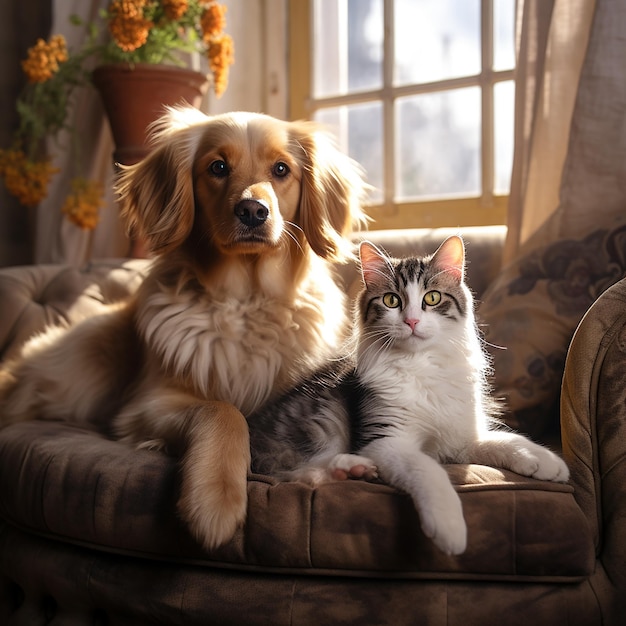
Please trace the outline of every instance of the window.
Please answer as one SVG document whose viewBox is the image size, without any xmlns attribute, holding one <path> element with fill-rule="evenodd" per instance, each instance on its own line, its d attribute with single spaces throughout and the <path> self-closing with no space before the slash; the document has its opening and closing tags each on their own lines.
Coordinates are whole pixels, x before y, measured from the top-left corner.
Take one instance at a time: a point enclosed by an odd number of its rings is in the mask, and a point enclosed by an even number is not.
<svg viewBox="0 0 626 626">
<path fill-rule="evenodd" d="M 514 50 L 514 22 L 515 0 L 290 0 L 290 52 L 291 112 L 293 118 L 312 118 L 327 124 L 337 135 L 341 147 L 365 167 L 368 181 L 375 186 L 369 210 L 377 228 L 402 227 L 457 226 L 504 223 L 513 152 Z"/>
</svg>

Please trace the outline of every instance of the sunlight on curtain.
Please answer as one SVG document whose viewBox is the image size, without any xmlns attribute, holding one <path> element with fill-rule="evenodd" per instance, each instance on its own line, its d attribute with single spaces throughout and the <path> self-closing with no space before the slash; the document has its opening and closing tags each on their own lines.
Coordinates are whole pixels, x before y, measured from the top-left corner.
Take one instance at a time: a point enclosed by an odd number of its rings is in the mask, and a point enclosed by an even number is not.
<svg viewBox="0 0 626 626">
<path fill-rule="evenodd" d="M 573 112 L 595 8 L 594 0 L 518 0 L 516 42 L 517 50 L 515 148 L 508 216 L 508 233 L 505 251 L 505 261 L 513 259 L 524 251 L 556 237 L 550 218 L 558 209 L 562 173 L 567 153 Z"/>
<path fill-rule="evenodd" d="M 113 178 L 113 144 L 97 91 L 89 88 L 82 88 L 76 92 L 75 105 L 71 120 L 80 139 L 81 155 L 85 176 L 102 182 L 105 189 L 105 204 L 100 213 L 100 222 L 94 231 L 82 230 L 63 218 L 60 209 L 68 192 L 70 179 L 69 150 L 57 149 L 54 144 L 50 146 L 50 152 L 55 155 L 54 164 L 60 171 L 52 181 L 47 198 L 38 206 L 34 258 L 36 263 L 64 262 L 78 265 L 89 258 L 125 256 L 129 245 L 119 218 L 119 210 L 115 202 L 112 190 Z M 84 22 L 92 21 L 97 15 L 100 8 L 106 6 L 108 0 L 54 0 L 52 33 L 60 33 L 64 35 L 70 48 L 81 44 L 85 35 L 84 29 L 70 24 L 69 17 L 74 14 L 80 16 Z M 66 147 L 71 141 L 71 134 L 63 131 L 59 136 L 59 144 Z"/>
</svg>

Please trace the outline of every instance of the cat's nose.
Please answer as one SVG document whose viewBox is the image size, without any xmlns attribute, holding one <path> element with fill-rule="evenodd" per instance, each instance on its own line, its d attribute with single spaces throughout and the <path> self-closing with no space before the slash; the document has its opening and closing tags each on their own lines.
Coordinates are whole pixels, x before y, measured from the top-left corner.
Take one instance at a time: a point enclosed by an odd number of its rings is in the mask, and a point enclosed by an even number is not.
<svg viewBox="0 0 626 626">
<path fill-rule="evenodd" d="M 407 318 L 403 321 L 410 326 L 412 332 L 415 330 L 415 326 L 419 323 L 419 320 L 414 318 Z"/>
</svg>

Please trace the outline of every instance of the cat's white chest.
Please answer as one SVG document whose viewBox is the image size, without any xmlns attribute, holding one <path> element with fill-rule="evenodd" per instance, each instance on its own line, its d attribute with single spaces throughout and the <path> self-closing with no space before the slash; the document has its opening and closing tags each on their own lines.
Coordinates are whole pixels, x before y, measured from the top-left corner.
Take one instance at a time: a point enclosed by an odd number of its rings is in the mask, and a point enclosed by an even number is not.
<svg viewBox="0 0 626 626">
<path fill-rule="evenodd" d="M 476 390 L 473 373 L 461 359 L 453 360 L 444 355 L 428 353 L 421 353 L 399 356 L 391 354 L 381 356 L 375 364 L 370 365 L 364 377 L 365 382 L 376 394 L 381 404 L 379 411 L 397 427 L 393 430 L 401 436 L 414 440 L 420 448 L 441 459 L 450 457 L 467 441 L 471 440 L 476 429 Z"/>
</svg>

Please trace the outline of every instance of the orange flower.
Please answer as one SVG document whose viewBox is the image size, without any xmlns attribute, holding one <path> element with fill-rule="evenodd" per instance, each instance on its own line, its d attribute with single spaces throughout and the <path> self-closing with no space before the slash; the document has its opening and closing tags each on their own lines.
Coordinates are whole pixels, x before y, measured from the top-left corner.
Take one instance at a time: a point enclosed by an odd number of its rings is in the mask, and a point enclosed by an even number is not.
<svg viewBox="0 0 626 626">
<path fill-rule="evenodd" d="M 228 78 L 230 65 L 234 62 L 234 44 L 232 38 L 227 34 L 223 34 L 218 37 L 211 38 L 208 48 L 208 57 L 211 70 L 213 74 L 213 86 L 215 93 L 219 97 L 224 93 L 228 84 Z"/>
<path fill-rule="evenodd" d="M 23 151 L 15 149 L 0 150 L 0 177 L 4 178 L 5 187 L 10 194 L 16 197 L 22 206 L 35 206 L 46 197 L 49 182 L 51 178 L 58 170 L 52 166 L 49 159 L 38 161 L 30 161 L 26 156 Z"/>
<path fill-rule="evenodd" d="M 187 11 L 188 7 L 188 0 L 163 0 L 162 3 L 164 12 L 166 16 L 169 20 L 176 21 L 180 19 Z"/>
<path fill-rule="evenodd" d="M 203 38 L 205 42 L 218 35 L 224 30 L 226 23 L 225 15 L 227 10 L 227 7 L 216 2 L 211 2 L 202 13 L 200 20 L 200 24 L 203 35 Z"/>
<path fill-rule="evenodd" d="M 91 230 L 95 228 L 99 221 L 99 212 L 100 208 L 103 203 L 103 191 L 102 187 L 99 183 L 82 178 L 74 178 L 71 183 L 71 192 L 67 197 L 62 209 L 62 213 L 74 224 L 79 227 L 87 230 Z"/>
<path fill-rule="evenodd" d="M 118 46 L 126 52 L 130 52 L 139 48 L 145 44 L 148 38 L 149 32 L 154 25 L 150 20 L 145 19 L 143 12 L 145 4 L 145 0 L 114 0 L 109 7 L 110 18 L 109 25 L 109 31 Z"/>
<path fill-rule="evenodd" d="M 63 36 L 55 35 L 47 42 L 42 39 L 38 39 L 35 45 L 29 48 L 27 59 L 22 62 L 22 67 L 30 83 L 44 82 L 51 78 L 59 69 L 59 63 L 67 62 L 68 56 L 66 42 Z"/>
</svg>

